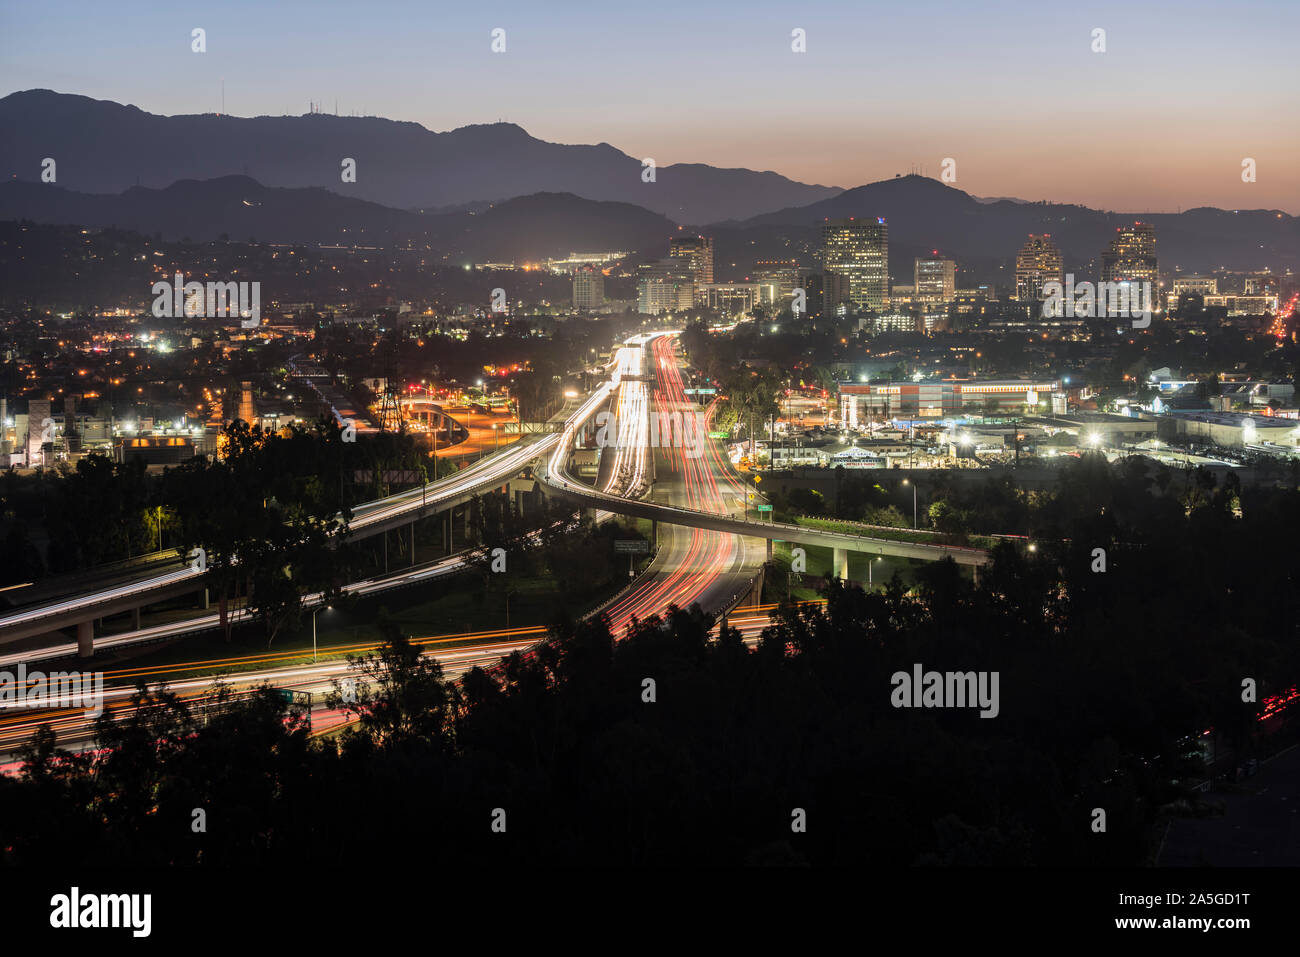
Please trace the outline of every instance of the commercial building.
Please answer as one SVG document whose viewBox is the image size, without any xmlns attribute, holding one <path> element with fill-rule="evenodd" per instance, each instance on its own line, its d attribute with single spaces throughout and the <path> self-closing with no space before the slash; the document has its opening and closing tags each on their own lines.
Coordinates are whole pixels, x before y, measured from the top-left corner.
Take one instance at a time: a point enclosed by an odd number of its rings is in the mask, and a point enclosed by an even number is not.
<svg viewBox="0 0 1300 957">
<path fill-rule="evenodd" d="M 918 301 L 925 302 L 949 303 L 955 298 L 955 262 L 949 259 L 933 258 L 915 258 L 914 263 L 914 283 L 913 294 Z"/>
<path fill-rule="evenodd" d="M 1062 255 L 1051 239 L 1050 234 L 1035 235 L 1031 233 L 1017 255 L 1016 266 L 1016 299 L 1025 302 L 1039 302 L 1045 298 L 1044 285 L 1049 282 L 1063 283 L 1064 279 Z"/>
<path fill-rule="evenodd" d="M 841 276 L 847 283 L 846 304 L 856 310 L 881 310 L 888 300 L 888 228 L 884 218 L 868 219 L 843 219 L 827 219 L 822 226 L 822 265 L 824 274 Z"/>
<path fill-rule="evenodd" d="M 1101 278 L 1103 282 L 1123 282 L 1136 283 L 1149 282 L 1153 301 L 1159 288 L 1159 281 L 1155 231 L 1153 225 L 1137 222 L 1129 226 L 1118 227 L 1116 236 L 1102 255 Z"/>
<path fill-rule="evenodd" d="M 1205 308 L 1224 308 L 1228 316 L 1262 315 L 1277 312 L 1278 300 L 1276 296 L 1262 295 L 1206 295 L 1203 304 Z"/>
<path fill-rule="evenodd" d="M 1237 447 L 1266 444 L 1295 448 L 1297 444 L 1297 426 L 1295 420 L 1243 413 L 1198 411 L 1194 412 L 1171 412 L 1160 417 L 1160 433 L 1162 437 L 1187 443 Z"/>
<path fill-rule="evenodd" d="M 700 304 L 705 305 L 725 316 L 739 316 L 751 314 L 757 305 L 773 305 L 777 300 L 777 289 L 774 283 L 753 283 L 709 283 L 697 288 L 696 297 Z"/>
<path fill-rule="evenodd" d="M 891 382 L 839 385 L 841 422 L 846 427 L 852 427 L 875 416 L 905 416 L 919 418 L 935 418 L 967 412 L 998 411 L 1022 411 L 1030 404 L 1048 403 L 1053 394 L 1061 391 L 1060 380 L 1008 380 L 944 379 L 940 380 Z"/>
<path fill-rule="evenodd" d="M 696 236 L 676 237 L 670 240 L 669 258 L 681 261 L 697 287 L 714 282 L 714 245 L 712 237 Z"/>
<path fill-rule="evenodd" d="M 572 281 L 574 309 L 589 312 L 598 310 L 604 303 L 604 275 L 601 269 L 593 265 L 575 267 Z"/>
<path fill-rule="evenodd" d="M 801 272 L 798 260 L 778 260 L 774 261 L 757 261 L 754 267 L 754 281 L 771 285 L 775 288 L 776 299 L 784 304 L 788 304 L 795 289 L 801 287 L 800 276 Z"/>
<path fill-rule="evenodd" d="M 695 303 L 695 282 L 692 274 L 680 259 L 671 258 L 642 265 L 640 269 L 638 288 L 638 312 L 652 315 L 690 309 Z"/>
</svg>

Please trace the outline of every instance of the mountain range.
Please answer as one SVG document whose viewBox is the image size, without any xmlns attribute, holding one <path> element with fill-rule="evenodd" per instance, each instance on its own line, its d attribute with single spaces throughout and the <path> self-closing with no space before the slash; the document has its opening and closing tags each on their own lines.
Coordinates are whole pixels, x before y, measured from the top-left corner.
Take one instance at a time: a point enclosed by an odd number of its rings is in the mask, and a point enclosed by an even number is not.
<svg viewBox="0 0 1300 957">
<path fill-rule="evenodd" d="M 678 226 L 664 216 L 631 204 L 594 201 L 563 193 L 538 193 L 454 212 L 418 213 L 337 195 L 322 188 L 272 188 L 240 174 L 202 181 L 184 180 L 162 189 L 134 187 L 119 194 L 84 194 L 53 185 L 13 180 L 0 184 L 0 219 L 128 229 L 147 234 L 160 233 L 166 240 L 220 240 L 375 246 L 410 245 L 431 250 L 432 257 L 452 266 L 487 261 L 523 262 L 564 256 L 573 251 L 646 250 L 662 247 Z"/>
<path fill-rule="evenodd" d="M 416 244 L 447 264 L 490 261 L 528 261 L 580 251 L 628 250 L 659 258 L 679 224 L 705 224 L 716 241 L 717 275 L 729 279 L 746 275 L 756 260 L 793 258 L 811 266 L 826 218 L 882 217 L 889 223 L 891 274 L 906 283 L 914 256 L 937 253 L 957 259 L 965 281 L 1009 280 L 1008 267 L 1028 233 L 1049 233 L 1063 252 L 1067 270 L 1090 276 L 1116 227 L 1139 220 L 1154 224 L 1161 267 L 1192 272 L 1216 268 L 1281 270 L 1300 266 L 1300 219 L 1275 210 L 1194 209 L 1175 214 L 1116 213 L 1067 204 L 976 197 L 933 179 L 910 174 L 845 190 L 796 183 L 775 174 L 686 164 L 658 169 L 656 183 L 642 183 L 640 162 L 608 146 L 564 146 L 542 142 L 509 123 L 433 133 L 414 123 L 310 114 L 301 117 L 155 116 L 133 107 L 44 91 L 27 91 L 0 100 L 0 219 L 127 228 L 166 237 L 371 245 Z M 337 182 L 339 156 L 357 159 L 357 183 Z M 41 159 L 57 158 L 57 182 L 39 182 Z"/>
<path fill-rule="evenodd" d="M 244 173 L 267 186 L 326 187 L 339 194 L 401 209 L 441 208 L 543 192 L 568 192 L 588 199 L 634 203 L 683 223 L 703 224 L 816 201 L 839 192 L 838 188 L 799 183 L 772 172 L 716 168 L 699 164 L 674 164 L 655 168 L 655 182 L 642 182 L 642 161 L 608 145 L 561 145 L 534 138 L 516 124 L 500 123 L 433 132 L 418 124 L 375 117 L 343 117 L 325 114 L 248 118 L 214 114 L 160 116 L 131 106 L 45 90 L 15 92 L 0 99 L 0 177 L 37 180 L 46 157 L 57 160 L 57 183 L 87 193 L 119 193 L 135 185 L 160 188 L 185 179 L 203 180 Z M 342 182 L 343 160 L 356 160 L 356 182 Z"/>
</svg>

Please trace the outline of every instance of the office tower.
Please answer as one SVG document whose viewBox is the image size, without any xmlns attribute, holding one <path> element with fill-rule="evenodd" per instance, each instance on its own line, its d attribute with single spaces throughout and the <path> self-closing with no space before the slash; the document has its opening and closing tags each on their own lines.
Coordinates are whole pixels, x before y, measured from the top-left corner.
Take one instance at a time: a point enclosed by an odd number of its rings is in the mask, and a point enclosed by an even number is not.
<svg viewBox="0 0 1300 957">
<path fill-rule="evenodd" d="M 888 296 L 888 228 L 884 219 L 864 220 L 848 219 L 825 220 L 822 229 L 822 264 L 824 274 L 842 276 L 847 285 L 847 304 L 853 308 L 879 311 L 885 306 Z M 832 281 L 828 279 L 826 292 L 830 292 Z"/>
<path fill-rule="evenodd" d="M 641 265 L 638 286 L 638 311 L 645 314 L 654 315 L 688 309 L 694 304 L 696 285 L 689 265 L 677 257 Z"/>
<path fill-rule="evenodd" d="M 797 260 L 778 260 L 774 261 L 756 261 L 754 267 L 754 281 L 774 286 L 776 301 L 785 307 L 790 304 L 792 291 L 800 286 L 800 269 Z"/>
<path fill-rule="evenodd" d="M 1044 299 L 1043 285 L 1050 282 L 1064 283 L 1062 256 L 1048 234 L 1038 235 L 1030 234 L 1016 257 L 1016 300 L 1028 302 L 1036 302 Z"/>
<path fill-rule="evenodd" d="M 917 301 L 946 303 L 952 301 L 955 296 L 955 262 L 949 259 L 931 258 L 917 258 L 914 262 L 914 286 L 913 295 Z"/>
<path fill-rule="evenodd" d="M 1153 299 L 1159 286 L 1157 261 L 1155 249 L 1156 240 L 1153 225 L 1138 222 L 1130 226 L 1118 227 L 1116 236 L 1102 256 L 1101 280 L 1105 282 L 1150 282 Z"/>
<path fill-rule="evenodd" d="M 597 266 L 583 266 L 574 269 L 572 284 L 574 308 L 580 311 L 593 311 L 599 309 L 604 303 L 604 274 Z"/>
<path fill-rule="evenodd" d="M 674 238 L 670 241 L 669 258 L 683 261 L 689 271 L 694 282 L 697 287 L 714 281 L 714 250 L 713 239 L 700 236 L 685 236 Z"/>
</svg>

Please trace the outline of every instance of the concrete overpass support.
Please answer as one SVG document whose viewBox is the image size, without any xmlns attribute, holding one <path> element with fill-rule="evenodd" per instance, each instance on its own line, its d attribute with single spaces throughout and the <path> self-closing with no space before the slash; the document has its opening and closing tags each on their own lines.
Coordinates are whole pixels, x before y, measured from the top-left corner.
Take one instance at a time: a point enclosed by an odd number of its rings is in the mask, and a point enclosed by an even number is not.
<svg viewBox="0 0 1300 957">
<path fill-rule="evenodd" d="M 410 564 L 413 568 L 416 563 L 416 524 L 413 520 L 410 525 Z"/>
<path fill-rule="evenodd" d="M 833 550 L 833 576 L 846 582 L 849 578 L 848 555 L 848 549 L 836 547 Z"/>
<path fill-rule="evenodd" d="M 81 657 L 91 657 L 93 653 L 94 622 L 89 620 L 77 623 L 77 633 L 78 655 Z"/>
<path fill-rule="evenodd" d="M 138 605 L 132 609 L 132 615 L 133 629 L 138 631 L 142 629 L 141 618 L 141 607 Z"/>
</svg>

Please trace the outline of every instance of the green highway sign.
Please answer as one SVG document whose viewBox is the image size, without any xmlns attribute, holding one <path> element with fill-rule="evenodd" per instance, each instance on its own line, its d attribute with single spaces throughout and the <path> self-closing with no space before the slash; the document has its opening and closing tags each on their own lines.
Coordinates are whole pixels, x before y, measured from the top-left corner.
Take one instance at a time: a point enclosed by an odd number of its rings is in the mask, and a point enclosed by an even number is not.
<svg viewBox="0 0 1300 957">
<path fill-rule="evenodd" d="M 614 544 L 616 553 L 637 554 L 648 554 L 650 551 L 650 544 L 648 541 L 636 539 L 637 540 L 615 540 Z"/>
<path fill-rule="evenodd" d="M 756 505 L 756 510 L 760 512 L 768 512 L 772 511 L 772 506 L 768 505 Z"/>
<path fill-rule="evenodd" d="M 719 439 L 725 439 L 729 437 L 730 433 L 725 431 L 711 431 L 707 433 L 710 438 Z"/>
</svg>

